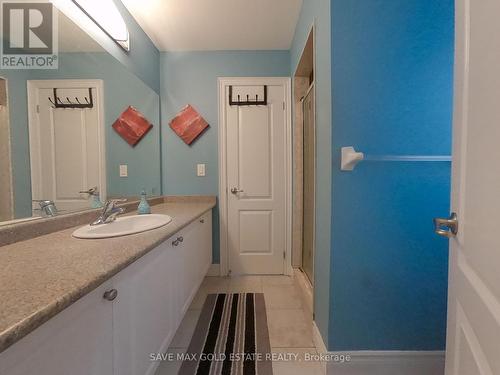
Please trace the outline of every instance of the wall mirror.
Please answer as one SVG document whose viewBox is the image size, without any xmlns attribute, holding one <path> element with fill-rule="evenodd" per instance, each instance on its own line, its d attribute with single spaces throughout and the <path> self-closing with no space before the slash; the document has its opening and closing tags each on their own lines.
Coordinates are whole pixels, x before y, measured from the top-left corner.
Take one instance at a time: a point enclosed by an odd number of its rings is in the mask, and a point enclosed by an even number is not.
<svg viewBox="0 0 500 375">
<path fill-rule="evenodd" d="M 161 195 L 160 170 L 160 103 L 158 94 L 99 45 L 95 40 L 60 11 L 57 13 L 59 38 L 58 69 L 0 69 L 0 225 L 23 219 L 34 219 L 51 215 L 44 206 L 44 201 L 54 201 L 59 215 L 94 208 L 98 205 L 97 195 L 101 202 L 112 197 L 137 198 L 143 188 L 149 196 Z M 128 106 L 134 107 L 154 126 L 134 147 L 130 146 L 111 126 Z"/>
</svg>

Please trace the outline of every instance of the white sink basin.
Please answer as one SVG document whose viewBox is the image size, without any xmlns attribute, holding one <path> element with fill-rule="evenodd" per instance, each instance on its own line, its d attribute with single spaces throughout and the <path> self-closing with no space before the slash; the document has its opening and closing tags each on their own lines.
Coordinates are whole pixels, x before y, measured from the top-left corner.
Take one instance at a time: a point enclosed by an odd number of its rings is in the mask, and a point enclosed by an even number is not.
<svg viewBox="0 0 500 375">
<path fill-rule="evenodd" d="M 147 231 L 161 227 L 171 222 L 172 218 L 168 215 L 154 214 L 149 214 L 147 215 L 141 215 L 122 217 L 116 219 L 115 221 L 108 224 L 94 225 L 96 226 L 87 225 L 74 231 L 72 235 L 77 238 L 88 239 L 110 238 L 129 235 Z"/>
</svg>

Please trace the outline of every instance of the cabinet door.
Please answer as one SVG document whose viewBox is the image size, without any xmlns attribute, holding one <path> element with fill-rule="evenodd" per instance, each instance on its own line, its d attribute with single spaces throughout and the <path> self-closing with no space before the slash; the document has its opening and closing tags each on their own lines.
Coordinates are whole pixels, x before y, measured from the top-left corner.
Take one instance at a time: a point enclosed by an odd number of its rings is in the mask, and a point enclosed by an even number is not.
<svg viewBox="0 0 500 375">
<path fill-rule="evenodd" d="M 212 232 L 211 223 L 211 212 L 208 212 L 194 221 L 180 233 L 184 240 L 179 246 L 180 260 L 181 258 L 183 273 L 182 277 L 183 283 L 183 288 L 182 307 L 181 314 L 185 313 L 204 278 L 211 263 L 212 255 L 212 249 L 211 236 Z"/>
<path fill-rule="evenodd" d="M 175 254 L 172 249 L 171 240 L 168 240 L 122 271 L 113 278 L 113 285 L 118 292 L 118 296 L 113 306 L 114 353 L 115 363 L 115 375 L 140 375 L 153 373 L 159 362 L 151 361 L 150 354 L 164 352 L 175 332 L 179 318 L 175 301 L 175 290 L 177 282 L 174 277 L 176 265 Z"/>
<path fill-rule="evenodd" d="M 0 355 L 0 375 L 113 375 L 112 303 L 103 299 L 104 292 L 110 288 L 110 284 L 106 283 L 78 301 L 9 348 Z"/>
<path fill-rule="evenodd" d="M 201 225 L 200 226 L 199 244 L 200 256 L 202 260 L 202 265 L 203 279 L 205 276 L 207 271 L 212 263 L 212 211 L 209 211 L 202 216 L 200 220 Z"/>
<path fill-rule="evenodd" d="M 196 278 L 194 281 L 197 287 L 203 280 L 212 262 L 212 220 L 211 211 L 209 211 L 196 220 L 193 224 L 195 227 L 195 236 L 194 236 L 189 250 L 191 258 L 196 267 L 195 272 Z"/>
</svg>

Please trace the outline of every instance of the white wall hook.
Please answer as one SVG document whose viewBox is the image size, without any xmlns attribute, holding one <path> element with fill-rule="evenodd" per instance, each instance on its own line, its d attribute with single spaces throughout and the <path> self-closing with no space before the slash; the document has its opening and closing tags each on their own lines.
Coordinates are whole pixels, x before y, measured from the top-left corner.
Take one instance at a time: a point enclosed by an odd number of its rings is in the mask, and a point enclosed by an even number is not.
<svg viewBox="0 0 500 375">
<path fill-rule="evenodd" d="M 341 150 L 341 170 L 344 171 L 352 171 L 357 164 L 361 161 L 364 160 L 364 154 L 361 152 L 356 152 L 354 148 L 349 146 L 350 147 L 342 147 Z"/>
</svg>

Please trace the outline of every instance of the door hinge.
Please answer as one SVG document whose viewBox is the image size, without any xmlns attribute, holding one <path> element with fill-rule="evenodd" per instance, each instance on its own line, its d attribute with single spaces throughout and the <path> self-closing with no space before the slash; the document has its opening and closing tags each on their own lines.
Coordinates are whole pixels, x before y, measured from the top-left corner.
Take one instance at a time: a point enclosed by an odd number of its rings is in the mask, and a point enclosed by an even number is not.
<svg viewBox="0 0 500 375">
<path fill-rule="evenodd" d="M 40 113 L 40 105 L 37 104 L 36 107 L 36 112 L 39 113 Z"/>
<path fill-rule="evenodd" d="M 286 104 L 287 103 L 283 102 L 283 110 L 287 109 L 286 108 Z"/>
<path fill-rule="evenodd" d="M 283 259 L 286 259 L 286 252 L 283 252 Z"/>
</svg>

